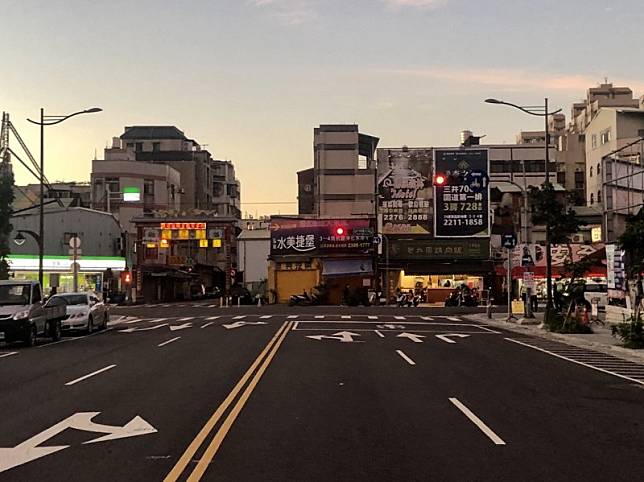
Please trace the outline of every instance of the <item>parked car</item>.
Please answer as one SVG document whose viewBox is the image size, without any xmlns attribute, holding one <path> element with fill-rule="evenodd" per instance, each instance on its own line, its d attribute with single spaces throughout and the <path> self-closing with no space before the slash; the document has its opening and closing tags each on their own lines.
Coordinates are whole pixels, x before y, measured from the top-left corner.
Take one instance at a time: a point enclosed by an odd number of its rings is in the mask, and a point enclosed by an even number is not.
<svg viewBox="0 0 644 482">
<path fill-rule="evenodd" d="M 240 285 L 233 285 L 230 290 L 230 294 L 234 305 L 238 304 L 246 305 L 250 305 L 256 302 L 249 290 L 244 287 Z"/>
<path fill-rule="evenodd" d="M 595 283 L 586 283 L 583 290 L 584 298 L 591 304 L 594 297 L 598 299 L 598 309 L 604 309 L 608 303 L 608 288 L 607 284 Z"/>
<path fill-rule="evenodd" d="M 63 300 L 67 308 L 67 314 L 63 320 L 61 326 L 63 331 L 81 330 L 89 333 L 93 332 L 95 328 L 100 329 L 106 328 L 109 318 L 109 311 L 107 305 L 101 301 L 94 295 L 90 293 L 65 293 L 54 295 L 51 299 L 59 299 Z"/>
<path fill-rule="evenodd" d="M 35 281 L 3 280 L 0 284 L 0 341 L 10 342 L 23 341 L 29 346 L 35 345 L 37 337 L 49 337 L 56 341 L 61 337 L 61 321 L 66 315 L 66 305 L 58 300 L 51 299 L 44 303 L 40 283 Z"/>
</svg>

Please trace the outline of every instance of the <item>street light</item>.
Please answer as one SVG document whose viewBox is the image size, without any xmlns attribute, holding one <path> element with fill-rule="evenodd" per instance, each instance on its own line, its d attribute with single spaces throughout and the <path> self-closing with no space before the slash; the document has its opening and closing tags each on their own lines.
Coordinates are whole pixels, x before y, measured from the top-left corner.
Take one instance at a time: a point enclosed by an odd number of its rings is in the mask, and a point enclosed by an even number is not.
<svg viewBox="0 0 644 482">
<path fill-rule="evenodd" d="M 545 121 L 545 180 L 543 184 L 546 187 L 550 185 L 549 170 L 549 127 L 548 120 L 549 116 L 559 113 L 562 109 L 551 112 L 548 109 L 548 99 L 546 96 L 543 106 L 521 106 L 493 98 L 485 99 L 485 103 L 506 105 L 517 109 L 523 112 L 534 116 L 543 117 Z M 552 262 L 550 236 L 550 224 L 546 221 L 546 279 L 547 301 L 545 319 L 548 320 L 553 307 L 552 298 Z"/>
<path fill-rule="evenodd" d="M 44 247 L 44 158 L 44 127 L 58 124 L 70 118 L 78 115 L 101 112 L 102 108 L 94 107 L 63 116 L 45 116 L 44 112 L 44 108 L 40 108 L 40 121 L 35 121 L 27 118 L 27 122 L 40 126 L 40 190 L 39 215 L 40 217 L 39 224 L 39 272 L 38 276 L 41 287 L 43 287 L 43 269 Z"/>
</svg>

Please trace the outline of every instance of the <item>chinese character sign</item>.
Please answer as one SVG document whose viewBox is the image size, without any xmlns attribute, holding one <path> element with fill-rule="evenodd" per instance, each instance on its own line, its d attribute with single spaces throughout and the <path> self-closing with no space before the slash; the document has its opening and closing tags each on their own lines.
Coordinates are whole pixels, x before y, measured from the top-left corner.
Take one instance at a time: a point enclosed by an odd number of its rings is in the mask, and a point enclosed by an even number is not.
<svg viewBox="0 0 644 482">
<path fill-rule="evenodd" d="M 380 199 L 379 211 L 382 222 L 382 234 L 415 234 L 426 235 L 431 233 L 431 219 L 430 215 L 431 197 L 430 169 L 431 159 L 431 151 L 426 149 L 410 149 L 404 148 L 383 150 L 386 155 L 386 159 L 382 159 L 379 152 L 379 168 L 378 191 Z"/>
<path fill-rule="evenodd" d="M 271 255 L 316 255 L 334 253 L 367 254 L 372 251 L 374 233 L 369 220 L 353 219 L 344 219 L 322 220 L 274 217 L 271 220 Z"/>
<path fill-rule="evenodd" d="M 436 175 L 441 174 L 451 181 L 434 187 L 434 224 L 436 237 L 490 237 L 489 183 L 481 183 L 480 178 L 487 178 L 488 168 L 488 149 L 456 149 L 446 150 L 436 149 L 434 153 L 434 171 Z"/>
</svg>

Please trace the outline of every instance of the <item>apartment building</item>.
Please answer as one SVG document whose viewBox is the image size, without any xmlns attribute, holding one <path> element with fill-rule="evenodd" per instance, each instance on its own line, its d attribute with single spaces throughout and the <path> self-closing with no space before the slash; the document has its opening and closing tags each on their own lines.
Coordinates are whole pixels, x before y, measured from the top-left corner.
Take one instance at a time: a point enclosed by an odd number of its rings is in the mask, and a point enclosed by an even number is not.
<svg viewBox="0 0 644 482">
<path fill-rule="evenodd" d="M 213 160 L 211 165 L 212 183 L 212 204 L 210 208 L 219 215 L 233 217 L 239 219 L 241 218 L 241 208 L 240 204 L 241 196 L 241 189 L 239 180 L 236 178 L 234 165 L 231 161 L 217 160 Z"/>
</svg>

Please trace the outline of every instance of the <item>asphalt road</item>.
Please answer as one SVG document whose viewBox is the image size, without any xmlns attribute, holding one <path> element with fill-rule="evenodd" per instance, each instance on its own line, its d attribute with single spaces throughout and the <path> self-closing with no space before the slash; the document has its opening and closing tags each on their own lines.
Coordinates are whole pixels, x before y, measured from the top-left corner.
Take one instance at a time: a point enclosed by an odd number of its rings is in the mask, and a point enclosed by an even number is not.
<svg viewBox="0 0 644 482">
<path fill-rule="evenodd" d="M 109 330 L 26 348 L 18 344 L 0 347 L 0 481 L 152 481 L 199 480 L 236 481 L 434 480 L 438 481 L 505 480 L 538 481 L 641 480 L 644 469 L 644 369 L 591 352 L 575 352 L 470 321 L 460 309 L 289 307 L 285 306 L 221 308 L 200 303 L 114 308 Z"/>
</svg>

